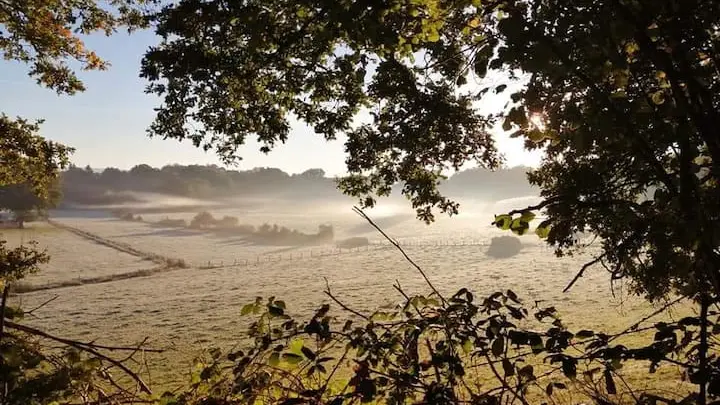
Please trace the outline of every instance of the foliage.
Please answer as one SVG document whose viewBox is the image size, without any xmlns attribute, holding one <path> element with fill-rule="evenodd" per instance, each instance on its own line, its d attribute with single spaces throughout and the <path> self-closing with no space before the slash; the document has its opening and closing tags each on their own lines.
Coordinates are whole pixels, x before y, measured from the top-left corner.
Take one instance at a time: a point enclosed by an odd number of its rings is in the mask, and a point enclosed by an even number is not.
<svg viewBox="0 0 720 405">
<path fill-rule="evenodd" d="M 40 198 L 32 192 L 30 188 L 25 184 L 0 187 L 0 208 L 9 210 L 13 212 L 19 227 L 22 228 L 24 223 L 47 217 L 47 209 L 54 207 L 60 199 L 59 189 L 56 183 L 52 183 L 48 192 L 47 198 Z"/>
<path fill-rule="evenodd" d="M 52 200 L 52 193 L 58 177 L 58 171 L 68 165 L 68 156 L 74 150 L 63 145 L 45 139 L 38 134 L 40 122 L 32 123 L 22 119 L 12 120 L 4 114 L 0 114 L 0 162 L 0 186 L 16 185 L 25 184 L 33 194 L 42 200 Z"/>
<path fill-rule="evenodd" d="M 130 170 L 107 168 L 97 172 L 89 168 L 71 167 L 61 173 L 63 201 L 70 204 L 105 205 L 131 203 L 141 201 L 142 195 L 133 192 L 162 193 L 197 198 L 213 198 L 233 196 L 276 196 L 284 198 L 297 198 L 338 199 L 343 197 L 338 191 L 334 179 L 326 177 L 321 169 L 311 169 L 299 174 L 290 174 L 275 168 L 257 168 L 245 171 L 232 170 L 212 165 L 169 165 L 158 169 L 145 165 L 138 165 Z M 529 195 L 535 192 L 527 183 L 525 172 L 527 168 L 515 168 L 493 172 L 482 169 L 470 169 L 451 176 L 442 186 L 442 190 L 453 196 L 458 196 L 499 199 Z"/>
<path fill-rule="evenodd" d="M 221 1 L 198 2 L 186 0 L 164 9 L 155 17 L 163 43 L 146 53 L 141 74 L 150 80 L 149 91 L 165 97 L 150 134 L 193 141 L 196 145 L 215 149 L 229 161 L 248 135 L 257 135 L 266 150 L 288 136 L 288 115 L 293 114 L 329 139 L 345 134 L 349 176 L 339 183 L 347 193 L 369 198 L 362 203 L 372 205 L 371 194 L 385 195 L 399 181 L 423 220 L 432 220 L 431 207 L 454 213 L 458 207 L 436 189 L 445 165 L 456 168 L 471 159 L 493 168 L 499 161 L 486 128 L 497 121 L 505 130 L 525 139 L 527 148 L 547 151 L 540 167 L 529 174 L 530 182 L 540 187 L 543 203 L 496 217 L 495 225 L 521 235 L 528 233 L 538 210 L 545 216 L 534 230 L 564 255 L 584 246 L 577 236 L 581 231 L 596 236 L 602 250 L 598 257 L 583 267 L 570 286 L 592 265 L 604 266 L 614 279 L 626 278 L 636 292 L 656 300 L 674 293 L 696 298 L 704 314 L 720 294 L 720 137 L 716 136 L 720 117 L 720 3 L 713 1 L 592 0 L 544 2 L 531 0 L 465 1 L 395 0 L 377 4 L 347 1 L 327 2 L 248 1 L 233 6 Z M 523 80 L 500 116 L 479 113 L 472 100 L 507 91 L 513 79 Z M 469 79 L 485 79 L 499 71 L 510 81 L 497 85 L 465 86 Z M 369 122 L 353 125 L 362 109 L 370 113 Z M 707 378 L 708 358 L 701 356 L 698 366 Z M 706 397 L 707 381 L 699 381 L 701 403 Z"/>
<path fill-rule="evenodd" d="M 388 195 L 395 182 L 404 183 L 402 192 L 408 196 L 423 219 L 432 219 L 431 206 L 453 213 L 458 207 L 435 189 L 445 170 L 473 161 L 484 167 L 497 168 L 500 162 L 488 129 L 494 120 L 480 115 L 473 106 L 474 94 L 458 87 L 466 82 L 467 64 L 466 48 L 472 48 L 486 59 L 477 61 L 475 70 L 483 73 L 496 41 L 484 35 L 479 17 L 484 12 L 474 0 L 448 2 L 399 0 L 380 3 L 349 1 L 326 2 L 246 1 L 241 3 L 183 0 L 164 8 L 152 18 L 163 43 L 150 49 L 143 61 L 141 75 L 150 81 L 148 91 L 164 98 L 149 132 L 153 136 L 190 140 L 195 146 L 214 150 L 227 162 L 237 161 L 237 150 L 249 136 L 256 136 L 266 153 L 289 136 L 289 116 L 297 117 L 329 140 L 346 134 L 348 176 L 339 183 L 346 192 L 363 197 L 363 204 L 370 206 L 375 202 L 370 194 Z M 356 123 L 362 111 L 369 122 Z"/>
<path fill-rule="evenodd" d="M 73 94 L 84 89 L 83 83 L 76 75 L 71 65 L 76 64 L 83 70 L 105 70 L 109 64 L 84 46 L 83 37 L 95 33 L 110 35 L 122 26 L 132 29 L 147 26 L 141 7 L 155 4 L 156 0 L 113 0 L 102 2 L 95 0 L 62 0 L 56 1 L 34 0 L 1 0 L 0 6 L 0 54 L 6 60 L 14 60 L 30 65 L 29 75 L 36 78 L 38 83 L 61 93 Z"/>
<path fill-rule="evenodd" d="M 206 211 L 204 211 L 195 215 L 191 221 L 189 227 L 194 228 L 200 229 L 208 227 L 215 225 L 216 221 L 212 214 Z"/>
<path fill-rule="evenodd" d="M 260 297 L 242 308 L 241 313 L 255 318 L 247 332 L 254 343 L 247 349 L 230 351 L 225 358 L 220 350 L 212 350 L 209 358 L 200 363 L 191 385 L 186 391 L 162 394 L 163 403 L 183 404 L 216 403 L 328 404 L 371 403 L 404 404 L 530 404 L 593 401 L 599 404 L 622 403 L 625 397 L 639 404 L 670 403 L 695 403 L 697 393 L 636 390 L 625 381 L 624 370 L 646 367 L 651 374 L 663 367 L 681 367 L 684 379 L 697 380 L 697 370 L 683 361 L 695 358 L 700 317 L 688 317 L 672 323 L 658 322 L 653 325 L 650 317 L 617 334 L 606 334 L 588 330 L 571 331 L 565 326 L 554 308 L 526 308 L 513 291 L 497 292 L 478 300 L 465 288 L 446 299 L 436 294 L 409 296 L 396 284 L 402 303 L 366 315 L 348 307 L 327 289 L 326 293 L 344 312 L 336 315 L 328 304 L 322 305 L 308 321 L 301 322 L 291 317 L 284 301 L 271 297 L 265 300 Z M 656 333 L 630 347 L 618 342 L 621 338 L 649 331 Z M 720 386 L 720 376 L 712 375 L 712 387 Z M 720 391 L 713 387 L 711 397 L 718 397 Z"/>
</svg>

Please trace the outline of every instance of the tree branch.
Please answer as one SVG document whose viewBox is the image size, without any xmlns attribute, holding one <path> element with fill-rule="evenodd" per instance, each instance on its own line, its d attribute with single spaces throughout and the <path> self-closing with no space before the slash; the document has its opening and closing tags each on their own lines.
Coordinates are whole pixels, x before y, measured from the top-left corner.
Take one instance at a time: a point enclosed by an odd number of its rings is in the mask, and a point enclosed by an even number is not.
<svg viewBox="0 0 720 405">
<path fill-rule="evenodd" d="M 361 209 L 355 206 L 352 210 L 362 217 L 372 226 L 389 242 L 397 249 L 399 250 L 404 257 L 421 275 L 424 279 L 427 284 L 436 295 L 445 303 L 447 303 L 445 299 L 435 287 L 420 266 L 413 261 L 399 244 L 398 242 L 391 238 Z"/>
<path fill-rule="evenodd" d="M 138 374 L 131 370 L 121 362 L 99 352 L 95 349 L 98 348 L 113 350 L 136 350 L 136 348 L 123 348 L 108 346 L 95 345 L 58 337 L 49 334 L 43 331 L 28 326 L 15 323 L 7 320 L 4 324 L 9 328 L 21 331 L 32 335 L 41 337 L 56 341 L 66 345 L 91 354 L 100 359 L 105 360 L 117 367 L 134 380 L 136 381 L 142 391 L 148 394 L 152 394 L 151 390 Z M 148 351 L 153 351 L 158 352 L 158 349 L 148 349 Z"/>
</svg>

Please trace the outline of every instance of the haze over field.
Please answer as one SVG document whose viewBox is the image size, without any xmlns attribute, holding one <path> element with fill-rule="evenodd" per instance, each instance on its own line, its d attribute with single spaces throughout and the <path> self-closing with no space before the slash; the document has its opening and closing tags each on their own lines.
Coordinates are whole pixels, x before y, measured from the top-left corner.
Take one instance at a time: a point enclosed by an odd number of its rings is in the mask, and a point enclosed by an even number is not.
<svg viewBox="0 0 720 405">
<path fill-rule="evenodd" d="M 124 339 L 139 340 L 151 335 L 151 344 L 174 346 L 173 351 L 154 360 L 162 371 L 155 377 L 167 384 L 183 380 L 171 369 L 190 366 L 193 350 L 215 346 L 227 348 L 244 339 L 239 333 L 248 322 L 239 317 L 239 307 L 259 296 L 283 297 L 293 315 L 308 316 L 326 298 L 322 292 L 328 282 L 333 291 L 358 310 L 371 311 L 379 305 L 396 303 L 400 298 L 391 286 L 397 279 L 408 293 L 424 293 L 427 287 L 420 276 L 370 224 L 351 211 L 354 201 L 336 191 L 330 178 L 288 175 L 272 170 L 282 181 L 272 183 L 251 181 L 260 172 L 236 173 L 214 168 L 193 167 L 194 172 L 241 178 L 246 184 L 212 188 L 164 188 L 152 178 L 170 170 L 151 169 L 133 178 L 133 171 L 91 173 L 84 169 L 72 169 L 64 174 L 63 188 L 72 196 L 83 196 L 85 200 L 65 199 L 61 208 L 51 211 L 52 225 L 37 223 L 24 230 L 5 230 L 2 235 L 14 244 L 35 238 L 55 259 L 23 284 L 24 293 L 18 296 L 27 306 L 39 305 L 50 294 L 59 297 L 38 313 L 32 324 L 76 338 L 92 333 L 100 342 L 117 343 Z M 534 235 L 511 238 L 491 224 L 495 214 L 539 201 L 522 178 L 522 169 L 496 173 L 474 170 L 454 176 L 445 186 L 449 193 L 460 191 L 461 213 L 452 217 L 440 215 L 430 227 L 419 221 L 411 207 L 399 197 L 385 198 L 366 212 L 420 264 L 443 291 L 449 292 L 468 284 L 481 294 L 510 285 L 521 295 L 533 301 L 558 303 L 568 322 L 578 320 L 584 309 L 591 305 L 598 314 L 595 325 L 614 327 L 617 314 L 640 314 L 650 310 L 643 301 L 607 300 L 608 285 L 601 272 L 595 272 L 569 295 L 560 292 L 579 266 L 593 254 L 593 248 L 577 257 L 560 260 Z M 259 239 L 255 236 L 265 225 L 270 233 L 286 229 L 299 235 L 315 235 L 320 225 L 332 228 L 332 238 L 298 242 L 294 239 Z M 214 219 L 237 218 L 229 228 L 218 225 L 191 226 L 200 211 L 208 211 Z M 491 256 L 491 247 L 500 236 L 519 241 L 518 248 L 501 245 L 502 256 Z M 197 184 L 199 176 L 186 175 L 176 184 Z M 343 240 L 365 241 L 350 248 L 338 248 Z M 127 179 L 116 183 L 103 181 L 109 174 Z M 163 260 L 181 261 L 183 266 L 165 266 Z M 238 230 L 250 226 L 252 233 Z"/>
</svg>

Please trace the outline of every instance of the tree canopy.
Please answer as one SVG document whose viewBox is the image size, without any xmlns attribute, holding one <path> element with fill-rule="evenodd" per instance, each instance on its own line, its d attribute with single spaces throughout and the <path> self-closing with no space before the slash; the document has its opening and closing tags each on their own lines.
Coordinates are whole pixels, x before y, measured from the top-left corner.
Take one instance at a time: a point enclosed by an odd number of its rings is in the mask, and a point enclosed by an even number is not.
<svg viewBox="0 0 720 405">
<path fill-rule="evenodd" d="M 540 187 L 545 201 L 536 207 L 548 215 L 539 232 L 563 254 L 578 246 L 577 232 L 589 231 L 599 236 L 604 250 L 595 263 L 605 265 L 616 278 L 631 276 L 638 290 L 656 298 L 672 290 L 699 291 L 711 283 L 720 292 L 717 273 L 719 196 L 717 178 L 720 167 L 719 107 L 720 65 L 720 6 L 718 2 L 664 0 L 660 1 L 592 0 L 543 2 L 527 0 L 473 1 L 394 0 L 385 2 L 349 1 L 251 1 L 237 2 L 183 0 L 154 16 L 163 42 L 146 53 L 141 74 L 150 81 L 149 91 L 165 98 L 149 133 L 169 138 L 188 139 L 232 162 L 247 136 L 257 136 L 266 151 L 288 136 L 290 117 L 296 116 L 329 140 L 345 134 L 349 176 L 340 182 L 341 188 L 372 206 L 372 195 L 385 195 L 399 181 L 422 219 L 432 220 L 432 207 L 453 213 L 458 206 L 437 191 L 442 169 L 473 161 L 492 168 L 501 163 L 488 129 L 495 123 L 525 139 L 527 148 L 547 151 L 540 167 L 530 173 L 530 182 Z M 488 85 L 498 75 L 523 82 L 501 114 L 481 114 L 475 102 L 488 94 L 509 91 L 508 84 Z M 515 229 L 524 233 L 534 215 L 525 210 L 509 213 Z M 360 120 L 361 112 L 369 112 L 369 120 Z"/>
<path fill-rule="evenodd" d="M 95 33 L 112 34 L 120 27 L 135 28 L 145 26 L 147 22 L 140 7 L 154 4 L 156 0 L 112 0 L 100 3 L 95 0 L 1 0 L 0 5 L 0 54 L 7 60 L 14 60 L 30 65 L 29 75 L 37 79 L 37 83 L 61 93 L 73 94 L 84 89 L 83 83 L 76 75 L 76 67 L 85 70 L 105 70 L 109 63 L 86 47 L 83 40 L 84 36 Z"/>
</svg>

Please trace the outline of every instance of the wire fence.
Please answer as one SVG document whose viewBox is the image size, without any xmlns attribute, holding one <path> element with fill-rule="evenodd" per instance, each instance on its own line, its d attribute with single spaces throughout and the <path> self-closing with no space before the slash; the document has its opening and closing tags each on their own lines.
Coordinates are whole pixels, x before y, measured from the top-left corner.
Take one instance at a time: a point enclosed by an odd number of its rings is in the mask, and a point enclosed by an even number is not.
<svg viewBox="0 0 720 405">
<path fill-rule="evenodd" d="M 256 255 L 254 258 L 236 258 L 232 260 L 209 260 L 201 262 L 193 263 L 193 267 L 204 269 L 213 269 L 231 267 L 242 267 L 255 266 L 268 263 L 274 263 L 286 261 L 292 261 L 350 254 L 354 254 L 395 248 L 389 241 L 374 241 L 367 245 L 358 247 L 350 248 L 327 247 L 323 248 L 305 248 L 301 251 L 282 253 L 268 253 Z M 488 241 L 481 240 L 396 240 L 401 247 L 431 247 L 476 246 L 481 247 L 490 245 Z"/>
</svg>

